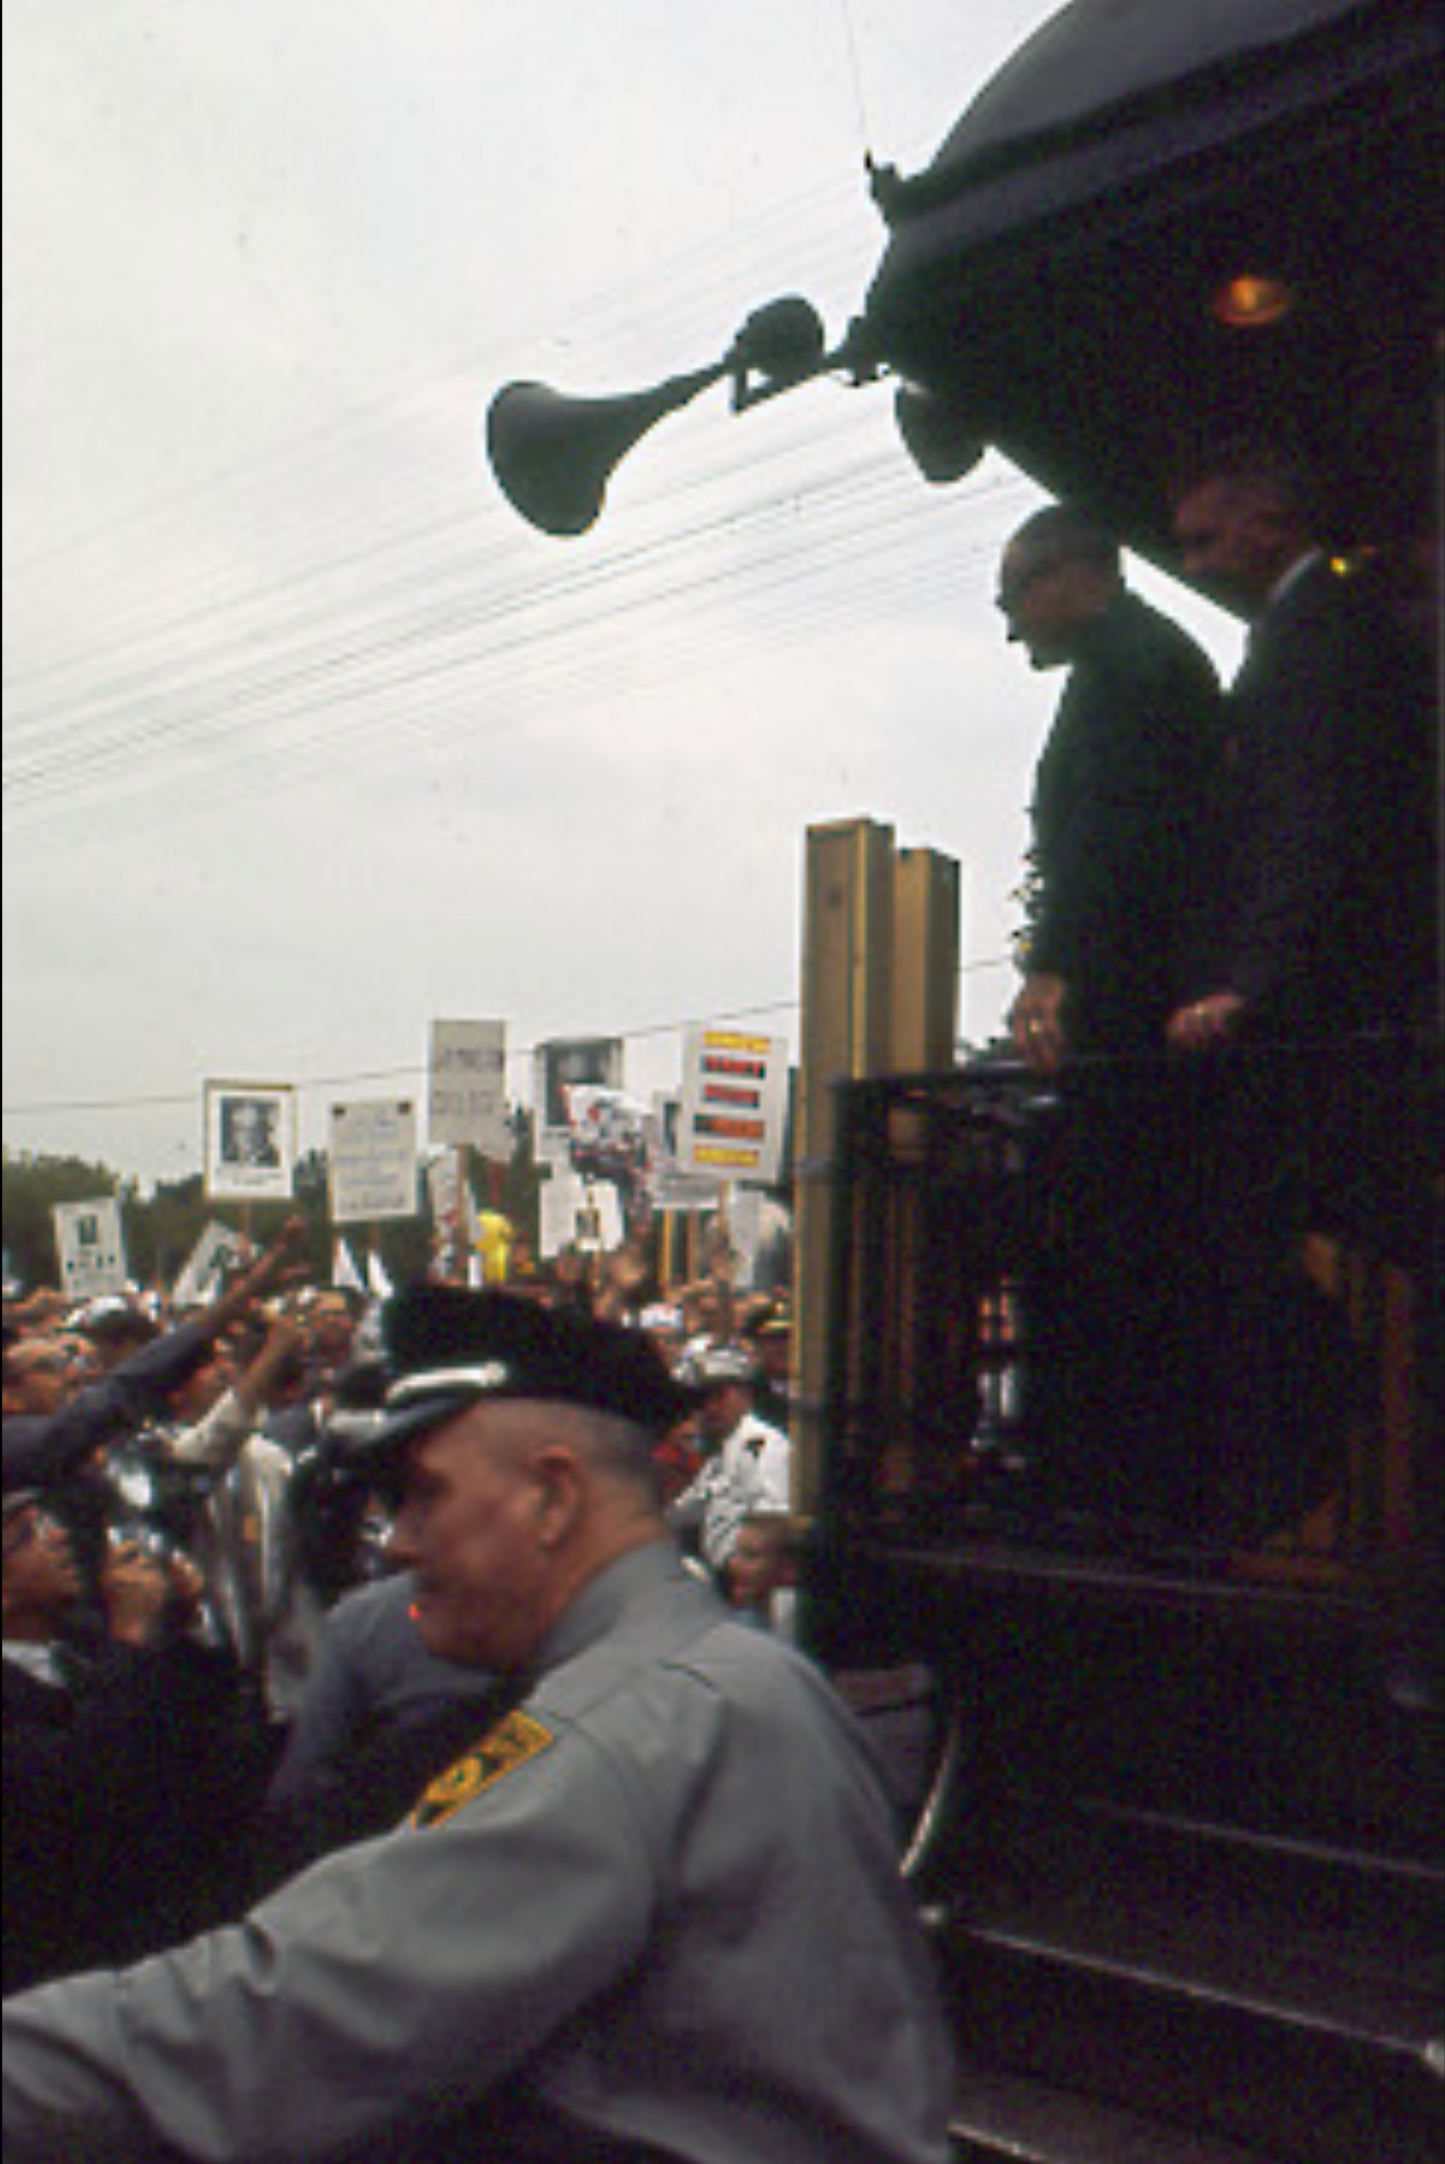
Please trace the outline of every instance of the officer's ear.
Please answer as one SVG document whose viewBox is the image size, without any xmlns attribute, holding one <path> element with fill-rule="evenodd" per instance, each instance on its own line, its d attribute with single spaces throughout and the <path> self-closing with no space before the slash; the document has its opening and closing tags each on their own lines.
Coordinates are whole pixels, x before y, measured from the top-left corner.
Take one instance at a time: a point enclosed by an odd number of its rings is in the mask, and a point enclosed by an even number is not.
<svg viewBox="0 0 1445 2164">
<path fill-rule="evenodd" d="M 573 1452 L 560 1445 L 552 1445 L 540 1451 L 533 1460 L 532 1471 L 535 1487 L 535 1509 L 539 1543 L 545 1549 L 554 1549 L 563 1543 L 576 1525 L 582 1512 L 584 1483 L 581 1468 Z"/>
</svg>

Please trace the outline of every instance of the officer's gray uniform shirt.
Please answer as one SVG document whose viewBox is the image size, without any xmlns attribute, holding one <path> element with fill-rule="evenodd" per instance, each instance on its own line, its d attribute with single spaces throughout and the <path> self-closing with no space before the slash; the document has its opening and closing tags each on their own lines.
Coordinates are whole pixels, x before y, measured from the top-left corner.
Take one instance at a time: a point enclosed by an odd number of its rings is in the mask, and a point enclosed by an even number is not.
<svg viewBox="0 0 1445 2164">
<path fill-rule="evenodd" d="M 416 1595 L 413 1574 L 402 1572 L 347 1591 L 330 1608 L 306 1691 L 291 1724 L 284 1754 L 271 1783 L 269 1803 L 293 1805 L 325 1785 L 335 1765 L 382 1722 L 395 1722 L 452 1699 L 486 1697 L 495 1690 L 495 1679 L 481 1669 L 438 1657 L 428 1651 L 410 1611 Z"/>
<path fill-rule="evenodd" d="M 326 1859 L 231 1928 L 121 1975 L 74 1980 L 10 2000 L 5 2010 L 5 2124 L 11 2164 L 45 2154 L 83 2155 L 82 2128 L 105 2134 L 107 2157 L 141 2158 L 159 2136 L 196 2159 L 300 2161 L 414 2127 L 441 2103 L 460 2111 L 525 2068 L 528 2089 L 577 2123 L 701 2164 L 944 2164 L 951 2071 L 928 1960 L 898 1874 L 890 1806 L 855 1720 L 809 1663 L 766 1636 L 740 1628 L 662 1542 L 631 1554 L 592 1581 L 558 1624 L 526 1702 L 438 1784 L 404 1829 Z M 44 2149 L 38 2136 L 53 2112 L 67 2115 L 70 2150 Z"/>
</svg>

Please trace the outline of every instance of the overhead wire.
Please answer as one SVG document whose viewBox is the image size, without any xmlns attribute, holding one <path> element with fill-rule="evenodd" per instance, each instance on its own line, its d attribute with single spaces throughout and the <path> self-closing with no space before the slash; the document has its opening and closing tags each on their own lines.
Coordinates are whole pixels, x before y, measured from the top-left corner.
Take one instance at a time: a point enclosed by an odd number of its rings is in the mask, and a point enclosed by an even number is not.
<svg viewBox="0 0 1445 2164">
<path fill-rule="evenodd" d="M 5 566 L 6 581 L 53 571 L 67 587 L 86 558 L 109 544 L 142 543 L 149 528 L 164 530 L 180 511 L 203 497 L 207 504 L 282 480 L 293 490 L 311 467 L 335 468 L 323 478 L 366 470 L 366 451 L 397 438 L 398 420 L 420 406 L 439 407 L 447 384 L 467 385 L 469 406 L 490 374 L 488 353 L 474 349 L 428 358 L 423 369 L 399 377 L 361 403 L 352 399 L 337 421 L 208 472 L 202 481 L 168 489 L 139 507 Z M 732 287 L 747 293 L 750 307 L 764 276 L 758 241 L 771 225 L 787 235 L 791 254 L 808 258 L 811 279 L 827 268 L 828 243 L 809 231 L 801 216 L 810 204 L 840 204 L 838 182 L 783 200 L 739 226 L 663 258 L 649 268 L 648 285 L 668 291 L 668 337 L 686 351 L 694 318 L 700 323 L 696 343 L 714 345 L 730 325 L 719 301 Z M 607 369 L 606 348 L 626 331 L 635 343 L 639 318 L 638 285 L 628 282 L 567 303 L 572 343 L 588 347 L 590 374 L 600 381 Z M 498 363 L 532 347 L 556 324 L 510 322 Z M 743 274 L 723 277 L 729 254 L 747 267 Z M 433 484 L 417 477 L 412 486 L 430 497 Z M 838 231 L 837 212 L 829 208 L 830 226 Z M 702 327 L 703 303 L 711 320 Z"/>
<path fill-rule="evenodd" d="M 610 1028 L 598 1033 L 627 1043 L 704 1028 L 714 1028 L 751 1019 L 797 1011 L 800 1002 L 793 998 L 764 1001 L 630 1028 Z M 77 1114 L 177 1107 L 196 1102 L 195 1090 L 124 1097 L 33 1101 L 0 1107 L 0 1116 L 20 1118 L 49 1114 Z M 412 1079 L 429 1072 L 421 1061 L 400 1065 L 309 1077 L 286 1085 L 301 1093 Z M 507 1063 L 533 1062 L 545 1045 L 558 1039 L 542 1038 L 526 1045 L 507 1048 Z M 987 957 L 961 965 L 959 975 L 965 976 L 1008 965 L 1009 957 Z"/>
<path fill-rule="evenodd" d="M 876 551 L 877 531 L 872 543 L 844 531 L 806 552 L 756 553 L 744 568 L 710 567 L 674 579 L 666 597 L 675 605 L 721 592 L 742 580 L 747 604 L 745 631 L 730 621 L 700 638 L 695 624 L 674 614 L 663 631 L 655 620 L 656 596 L 634 592 L 606 597 L 607 648 L 577 646 L 575 622 L 564 637 L 548 622 L 521 622 L 493 638 L 485 650 L 451 649 L 433 637 L 422 656 L 404 659 L 411 634 L 391 643 L 391 653 L 375 651 L 365 658 L 370 674 L 360 679 L 344 670 L 334 683 L 317 683 L 341 667 L 336 655 L 312 664 L 299 682 L 293 669 L 281 688 L 305 696 L 303 704 L 267 709 L 278 686 L 255 682 L 229 696 L 215 712 L 214 732 L 222 735 L 248 719 L 253 729 L 205 755 L 206 779 L 274 755 L 275 745 L 259 742 L 255 730 L 283 728 L 287 765 L 267 767 L 271 787 L 295 787 L 297 753 L 331 752 L 342 739 L 352 754 L 381 737 L 395 748 L 415 734 L 438 740 L 478 729 L 472 708 L 439 717 L 434 706 L 397 705 L 402 694 L 414 698 L 447 677 L 474 690 L 499 681 L 505 689 L 506 715 L 513 725 L 565 687 L 596 700 L 622 683 L 656 680 L 665 669 L 679 682 L 766 639 L 774 648 L 852 620 L 851 606 L 828 588 L 827 571 Z M 935 564 L 902 560 L 890 575 L 870 565 L 869 617 L 874 622 L 923 598 L 936 599 L 941 583 Z M 123 768 L 101 781 L 109 798 L 156 786 L 156 777 Z M 650 626 L 646 652 L 616 653 L 616 634 L 638 617 Z M 767 590 L 750 596 L 745 581 L 765 572 Z M 184 784 L 189 770 L 176 766 L 158 780 Z M 380 699 L 380 710 L 362 719 L 365 704 Z M 44 812 L 44 778 L 34 791 Z M 959 552 L 960 568 L 980 551 Z"/>
<path fill-rule="evenodd" d="M 508 543 L 476 547 L 487 522 L 459 500 L 457 508 L 368 538 L 350 550 L 304 553 L 302 578 L 291 571 L 239 590 L 217 577 L 188 589 L 167 615 L 138 618 L 122 594 L 111 629 L 110 673 L 97 676 L 94 629 L 70 662 L 46 658 L 39 671 L 12 668 L 6 799 L 12 826 L 35 805 L 68 799 L 85 808 L 113 789 L 116 768 L 126 768 L 121 796 L 137 795 L 131 762 L 183 749 L 194 766 L 200 745 L 219 742 L 273 700 L 266 725 L 284 731 L 293 719 L 284 697 L 309 700 L 318 680 L 335 684 L 337 696 L 372 697 L 399 688 L 387 657 L 457 638 L 530 609 L 582 596 L 579 618 L 557 617 L 550 635 L 557 640 L 594 630 L 599 612 L 589 602 L 628 570 L 625 552 L 536 579 L 522 595 L 503 586 L 497 598 L 478 600 L 474 592 L 505 559 Z M 869 483 L 867 472 L 838 474 L 795 480 L 775 467 L 761 500 L 711 513 L 639 547 L 638 561 L 738 534 L 751 521 L 787 513 Z M 395 394 L 339 428 L 331 444 L 308 442 L 307 454 L 355 459 L 356 429 L 397 430 Z M 778 205 L 732 238 L 733 251 L 755 290 L 759 237 L 770 224 L 794 243 L 798 205 Z M 673 486 L 675 502 L 738 478 L 729 446 Z M 717 289 L 727 244 L 686 251 L 681 261 L 704 267 L 689 296 L 691 307 Z M 837 430 L 800 426 L 783 457 L 836 456 Z M 387 574 L 339 595 L 351 616 L 338 618 L 336 589 L 368 562 Z M 233 488 L 267 476 L 269 461 L 249 474 L 234 469 L 222 479 Z M 56 682 L 83 672 L 89 682 L 56 704 Z M 617 297 L 604 293 L 591 311 L 599 323 L 620 306 Z M 373 620 L 393 602 L 406 609 L 377 632 Z M 52 697 L 31 705 L 24 695 L 49 682 Z M 831 211 L 838 192 L 830 187 L 811 198 Z M 799 548 L 816 547 L 816 536 L 800 521 Z M 716 582 L 704 577 L 682 584 L 697 593 Z M 303 645 L 309 628 L 318 634 L 318 650 Z M 492 652 L 515 659 L 510 639 Z M 200 678 L 190 640 L 201 648 Z M 669 322 L 678 314 L 674 284 Z M 266 625 L 258 652 L 257 619 Z M 368 630 L 353 628 L 364 612 Z M 435 404 L 435 378 L 425 384 Z"/>
<path fill-rule="evenodd" d="M 287 576 L 195 605 L 179 618 L 124 623 L 118 641 L 121 651 L 138 645 L 154 657 L 158 632 L 172 634 L 203 630 L 211 648 L 230 617 L 239 618 L 238 634 L 244 632 L 246 610 L 265 610 L 269 626 L 287 629 L 306 618 L 296 618 L 296 579 Z M 488 514 L 500 508 L 482 499 L 480 460 L 474 490 L 469 490 L 465 507 L 435 530 L 455 535 L 469 546 L 441 561 L 474 591 L 497 569 L 517 577 L 514 528 L 487 545 Z M 435 555 L 420 555 L 416 544 L 427 539 L 426 531 L 413 529 L 347 557 L 330 552 L 309 570 L 309 583 L 326 585 L 366 555 L 385 551 L 401 553 L 403 569 L 385 584 L 362 589 L 361 598 L 368 604 L 415 583 L 424 568 L 429 587 L 438 567 Z M 789 468 L 800 452 L 810 457 L 819 444 L 817 431 L 783 451 L 759 500 L 765 505 L 787 494 L 794 486 Z M 735 454 L 726 464 L 697 471 L 673 486 L 674 507 L 722 478 L 735 485 L 739 479 Z M 575 561 L 537 573 L 526 558 L 528 589 L 539 596 L 565 590 L 579 575 Z M 12 733 L 22 741 L 47 721 L 43 715 L 31 720 L 22 704 L 17 710 L 12 699 Z M 717 518 L 677 531 L 674 541 L 706 540 Z M 836 485 L 837 432 L 829 434 L 830 470 L 822 472 L 822 485 Z M 80 664 L 93 674 L 98 656 L 106 652 L 92 634 Z M 101 695 L 125 685 L 103 677 L 94 688 Z M 331 603 L 314 603 L 318 619 L 325 623 Z M 725 520 L 751 515 L 747 504 L 725 516 Z M 596 558 L 586 561 L 581 575 L 588 576 Z M 279 619 L 275 614 L 278 602 L 285 605 Z M 817 487 L 818 471 L 808 477 Z M 11 692 L 23 688 L 16 678 Z"/>
<path fill-rule="evenodd" d="M 69 796 L 142 750 L 190 748 L 228 738 L 244 722 L 288 730 L 301 721 L 316 741 L 315 716 L 325 706 L 392 695 L 459 675 L 468 681 L 506 665 L 509 700 L 519 700 L 529 685 L 517 672 L 550 647 L 596 629 L 610 639 L 639 611 L 649 612 L 651 642 L 665 645 L 669 611 L 731 587 L 750 603 L 746 643 L 787 628 L 769 607 L 766 628 L 756 606 L 797 585 L 823 587 L 838 568 L 867 556 L 887 562 L 894 532 L 917 524 L 916 505 L 899 490 L 888 460 L 873 459 L 817 485 L 801 498 L 760 499 L 748 509 L 616 552 L 548 589 L 516 589 L 462 602 L 431 603 L 357 634 L 349 646 L 331 638 L 256 661 L 234 663 L 225 656 L 185 686 L 187 705 L 180 717 L 156 712 L 152 694 L 110 708 L 102 732 L 36 756 L 27 747 L 6 776 L 11 808 L 47 796 Z M 353 710 L 331 735 L 357 742 L 367 727 Z M 239 747 L 222 743 L 214 764 L 234 764 Z M 560 616 L 546 612 L 549 601 L 568 605 Z M 870 584 L 870 607 L 878 606 L 879 581 Z M 849 614 L 856 604 L 849 598 L 836 605 Z M 376 724 L 395 728 L 395 715 Z"/>
<path fill-rule="evenodd" d="M 474 575 L 486 566 L 468 557 L 456 558 L 457 588 L 466 598 L 458 623 L 480 624 L 521 607 L 539 607 L 683 548 L 709 543 L 713 536 L 779 515 L 780 503 L 775 492 L 702 522 L 631 546 L 614 546 L 602 558 L 560 566 L 541 577 L 520 582 L 514 577 L 498 589 L 490 589 Z M 441 604 L 431 598 L 435 590 L 435 572 L 429 569 L 424 582 L 413 565 L 402 578 L 365 592 L 368 620 L 377 601 L 410 594 L 420 586 L 426 597 L 420 617 L 414 611 L 407 620 L 424 631 L 439 618 L 445 628 L 447 618 Z M 92 690 L 93 714 L 85 705 L 53 713 L 50 718 L 72 724 L 103 719 L 113 708 L 107 697 L 146 688 L 146 675 L 101 680 Z M 282 647 L 292 634 L 329 629 L 336 621 L 333 609 L 325 605 L 297 614 L 267 612 L 271 642 Z M 869 474 L 861 465 L 813 485 L 812 500 L 825 502 L 840 489 L 848 493 Z M 52 742 L 41 764 L 74 767 L 75 745 L 56 747 Z M 207 659 L 218 659 L 223 671 L 229 659 L 227 649 L 210 641 L 204 649 Z M 242 628 L 234 650 L 239 657 L 250 658 L 251 636 Z M 24 780 L 30 770 L 22 760 L 13 760 L 10 771 L 11 780 Z M 29 740 L 23 708 L 15 724 L 23 742 Z"/>
</svg>

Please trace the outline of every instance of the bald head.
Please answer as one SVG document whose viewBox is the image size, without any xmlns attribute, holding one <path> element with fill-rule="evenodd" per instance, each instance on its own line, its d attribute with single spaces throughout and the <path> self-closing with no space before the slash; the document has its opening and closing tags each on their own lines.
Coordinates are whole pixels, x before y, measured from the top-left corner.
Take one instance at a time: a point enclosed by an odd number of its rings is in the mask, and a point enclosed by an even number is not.
<svg viewBox="0 0 1445 2164">
<path fill-rule="evenodd" d="M 1069 504 L 1047 505 L 1020 526 L 1006 546 L 1001 563 L 997 601 L 1007 621 L 1009 640 L 1024 645 L 1035 668 L 1048 669 L 1076 659 L 1088 628 L 1111 606 L 1122 585 L 1121 556 L 1117 539 L 1088 514 Z"/>
</svg>

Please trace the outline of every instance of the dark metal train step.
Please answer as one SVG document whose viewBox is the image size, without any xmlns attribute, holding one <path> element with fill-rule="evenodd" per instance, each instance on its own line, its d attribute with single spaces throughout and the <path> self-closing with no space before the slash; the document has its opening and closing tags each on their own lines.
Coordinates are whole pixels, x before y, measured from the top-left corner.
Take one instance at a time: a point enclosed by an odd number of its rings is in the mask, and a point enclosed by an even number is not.
<svg viewBox="0 0 1445 2164">
<path fill-rule="evenodd" d="M 1391 1697 L 1389 1620 L 1372 1606 L 1250 1587 L 1200 1589 L 1140 1575 L 1019 1568 L 996 1558 L 992 1569 L 912 1588 L 919 1603 L 938 1601 L 929 1614 L 950 1663 L 937 1682 L 940 1719 L 956 1737 L 963 1828 L 1031 1796 L 1062 1810 L 1079 1791 L 1171 1815 L 1235 1823 L 1269 1834 L 1425 1861 L 1440 1854 L 1442 1770 L 1440 1721 L 1406 1716 Z"/>
<path fill-rule="evenodd" d="M 941 1948 L 963 2049 L 987 2067 L 1088 2096 L 1298 2164 L 1420 2164 L 1440 2154 L 1443 2091 L 1439 2068 L 1440 1991 L 1428 1947 L 1373 1943 L 1300 1918 L 1286 1938 L 1276 1920 L 1162 1906 L 1152 1914 L 1136 1897 L 1117 1914 L 1070 1889 L 1044 1888 L 1030 1900 L 981 1901 L 941 1924 Z"/>
<path fill-rule="evenodd" d="M 1154 2118 L 1130 2107 L 983 2066 L 965 2064 L 960 2073 L 957 2106 L 950 2126 L 955 2164 L 1287 2164 L 1287 2160 L 1209 2133 Z"/>
<path fill-rule="evenodd" d="M 1186 1980 L 1190 1988 L 1372 2036 L 1412 2041 L 1436 2031 L 1445 1998 L 1445 1867 L 1122 1806 L 1104 1798 L 1076 1797 L 1068 1813 L 996 1823 L 988 1862 L 980 1855 L 965 1908 L 954 1911 L 975 1934 L 1047 1944 L 1067 1958 Z"/>
</svg>

